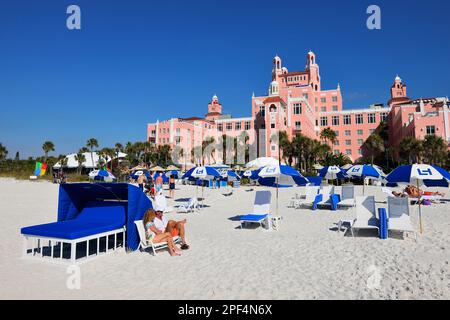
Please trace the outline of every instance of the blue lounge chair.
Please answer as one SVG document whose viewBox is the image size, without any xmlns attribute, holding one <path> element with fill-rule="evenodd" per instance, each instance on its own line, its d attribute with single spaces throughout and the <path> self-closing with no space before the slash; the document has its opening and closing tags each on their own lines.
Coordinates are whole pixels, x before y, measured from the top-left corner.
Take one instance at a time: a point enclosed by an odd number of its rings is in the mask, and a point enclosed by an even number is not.
<svg viewBox="0 0 450 320">
<path fill-rule="evenodd" d="M 255 199 L 254 203 L 253 212 L 239 217 L 239 221 L 241 222 L 241 229 L 245 223 L 259 223 L 261 227 L 264 221 L 268 226 L 269 222 L 270 209 L 271 199 L 271 191 L 257 191 L 255 194 Z"/>
</svg>

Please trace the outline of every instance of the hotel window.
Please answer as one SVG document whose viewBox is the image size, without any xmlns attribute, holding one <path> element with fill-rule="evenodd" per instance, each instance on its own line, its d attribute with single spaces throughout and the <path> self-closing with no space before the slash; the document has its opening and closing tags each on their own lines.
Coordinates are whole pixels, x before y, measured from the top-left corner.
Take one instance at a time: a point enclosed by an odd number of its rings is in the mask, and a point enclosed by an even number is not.
<svg viewBox="0 0 450 320">
<path fill-rule="evenodd" d="M 358 139 L 358 142 L 357 142 L 359 146 L 363 145 L 363 141 L 364 143 L 363 139 Z"/>
<path fill-rule="evenodd" d="M 340 152 L 339 150 L 335 150 L 333 151 L 334 155 L 338 156 Z"/>
<path fill-rule="evenodd" d="M 338 111 L 338 106 L 334 105 L 332 107 L 332 111 Z"/>
<path fill-rule="evenodd" d="M 363 122 L 363 115 L 361 114 L 357 114 L 356 117 L 356 124 L 363 124 L 364 120 Z"/>
<path fill-rule="evenodd" d="M 332 125 L 337 125 L 335 126 L 339 125 L 339 116 L 333 116 L 332 119 Z"/>
<path fill-rule="evenodd" d="M 358 149 L 358 155 L 362 156 L 362 149 Z"/>
<path fill-rule="evenodd" d="M 296 121 L 295 124 L 295 129 L 297 130 L 301 130 L 301 122 L 300 121 Z"/>
<path fill-rule="evenodd" d="M 320 125 L 323 126 L 327 126 L 328 124 L 328 118 L 326 117 L 320 117 Z"/>
<path fill-rule="evenodd" d="M 245 122 L 245 130 L 250 130 L 251 124 L 250 122 Z"/>
<path fill-rule="evenodd" d="M 363 135 L 363 130 L 359 129 L 358 131 L 357 129 L 357 135 Z"/>
<path fill-rule="evenodd" d="M 304 93 L 303 96 L 305 99 L 308 99 L 308 94 L 306 93 Z"/>
<path fill-rule="evenodd" d="M 326 103 L 326 98 L 321 98 L 321 103 Z"/>
<path fill-rule="evenodd" d="M 177 128 L 176 130 L 176 134 L 179 135 L 180 135 L 180 128 Z"/>
<path fill-rule="evenodd" d="M 231 131 L 232 129 L 232 123 L 227 123 L 226 125 L 226 129 L 227 131 Z"/>
<path fill-rule="evenodd" d="M 271 123 L 271 128 L 274 129 L 275 129 L 275 123 Z"/>
<path fill-rule="evenodd" d="M 339 146 L 339 141 L 337 140 L 334 141 L 334 146 Z"/>
<path fill-rule="evenodd" d="M 166 130 L 167 129 L 163 128 L 163 134 L 167 133 L 166 132 Z"/>
<path fill-rule="evenodd" d="M 294 104 L 294 114 L 297 115 L 302 113 L 302 108 L 301 104 Z"/>
<path fill-rule="evenodd" d="M 336 137 L 339 137 L 339 131 L 335 131 Z"/>
<path fill-rule="evenodd" d="M 241 123 L 239 122 L 235 124 L 235 130 L 239 130 L 240 132 L 241 128 Z"/>
<path fill-rule="evenodd" d="M 217 130 L 221 132 L 223 131 L 223 124 L 218 124 L 217 126 Z"/>
<path fill-rule="evenodd" d="M 346 149 L 346 155 L 351 155 L 352 153 L 350 149 Z"/>
<path fill-rule="evenodd" d="M 351 140 L 345 140 L 345 144 L 346 146 L 350 146 L 351 144 Z"/>
<path fill-rule="evenodd" d="M 263 117 L 265 117 L 265 106 L 260 106 L 260 115 Z"/>
<path fill-rule="evenodd" d="M 345 130 L 345 136 L 350 136 L 351 135 L 351 131 L 349 130 Z"/>
<path fill-rule="evenodd" d="M 321 112 L 326 112 L 326 106 L 322 106 L 321 108 Z"/>
<path fill-rule="evenodd" d="M 435 126 L 426 126 L 426 131 L 427 135 L 434 135 L 435 133 Z"/>
<path fill-rule="evenodd" d="M 387 113 L 381 113 L 380 116 L 380 118 L 382 122 L 385 121 L 388 115 Z"/>
<path fill-rule="evenodd" d="M 332 98 L 332 102 L 337 102 L 338 101 L 337 96 L 333 96 Z"/>
<path fill-rule="evenodd" d="M 368 114 L 368 123 L 375 123 L 376 121 L 375 114 L 371 113 L 372 114 Z"/>
<path fill-rule="evenodd" d="M 344 120 L 344 124 L 347 125 L 351 125 L 351 115 L 344 115 L 344 119 L 342 120 Z"/>
</svg>

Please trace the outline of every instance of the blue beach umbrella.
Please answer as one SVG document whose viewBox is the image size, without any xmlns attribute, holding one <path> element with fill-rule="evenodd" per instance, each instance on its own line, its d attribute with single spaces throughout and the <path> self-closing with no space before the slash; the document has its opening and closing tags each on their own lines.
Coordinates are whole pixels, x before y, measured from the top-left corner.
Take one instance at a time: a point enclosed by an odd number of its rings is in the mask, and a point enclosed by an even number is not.
<svg viewBox="0 0 450 320">
<path fill-rule="evenodd" d="M 437 166 L 424 164 L 415 164 L 411 165 L 403 165 L 397 168 L 390 173 L 385 179 L 390 183 L 406 183 L 416 185 L 418 189 L 421 185 L 430 186 L 441 186 L 448 187 L 450 179 L 450 173 L 447 171 Z M 423 233 L 423 226 L 421 214 L 421 201 L 419 201 L 419 212 L 420 228 L 420 232 Z"/>
<path fill-rule="evenodd" d="M 195 167 L 190 170 L 183 175 L 183 178 L 187 178 L 191 177 L 196 179 L 207 180 L 215 178 L 220 178 L 221 176 L 220 174 L 215 168 L 207 166 L 201 166 L 199 167 Z M 202 184 L 202 208 L 203 206 L 203 194 L 204 186 L 202 182 Z"/>
<path fill-rule="evenodd" d="M 322 179 L 328 180 L 345 179 L 347 176 L 346 171 L 341 168 L 337 166 L 326 166 L 319 170 L 318 175 L 318 176 L 322 177 Z"/>
<path fill-rule="evenodd" d="M 108 171 L 103 169 L 99 170 L 94 170 L 89 173 L 89 178 L 93 179 L 95 181 L 114 181 L 112 180 L 116 179 L 115 176 Z"/>
<path fill-rule="evenodd" d="M 346 170 L 346 172 L 347 176 L 352 177 L 359 177 L 364 179 L 366 177 L 371 177 L 379 179 L 383 178 L 385 176 L 383 172 L 379 169 L 371 165 L 355 165 Z M 364 194 L 365 184 L 363 179 L 363 196 Z"/>
<path fill-rule="evenodd" d="M 152 179 L 152 177 L 149 171 L 147 170 L 136 170 L 131 173 L 130 176 L 133 179 L 137 179 L 139 176 L 144 175 L 148 178 L 146 179 Z"/>
<path fill-rule="evenodd" d="M 278 215 L 278 189 L 280 184 L 287 185 L 291 185 L 308 183 L 308 180 L 299 173 L 298 171 L 291 167 L 286 165 L 270 165 L 262 168 L 258 174 L 260 178 L 273 178 L 274 180 L 273 186 L 276 186 L 276 215 Z"/>
</svg>

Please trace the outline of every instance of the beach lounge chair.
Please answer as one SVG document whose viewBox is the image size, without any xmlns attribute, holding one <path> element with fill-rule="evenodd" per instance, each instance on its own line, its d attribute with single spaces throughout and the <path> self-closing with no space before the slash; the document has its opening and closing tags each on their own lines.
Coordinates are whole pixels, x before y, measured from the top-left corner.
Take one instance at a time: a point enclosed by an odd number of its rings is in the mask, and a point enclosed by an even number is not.
<svg viewBox="0 0 450 320">
<path fill-rule="evenodd" d="M 340 202 L 336 203 L 338 207 L 354 207 L 356 206 L 355 195 L 355 190 L 354 185 L 343 185 L 341 191 L 341 197 Z"/>
<path fill-rule="evenodd" d="M 153 208 L 163 211 L 163 213 L 168 213 L 173 211 L 173 208 L 168 206 L 166 197 L 161 193 L 160 193 L 155 196 Z"/>
<path fill-rule="evenodd" d="M 181 204 L 178 208 L 178 212 L 185 212 L 183 213 L 194 212 L 195 210 L 199 211 L 199 206 L 197 198 L 190 198 L 188 202 L 185 204 Z"/>
<path fill-rule="evenodd" d="M 331 196 L 334 192 L 334 186 L 323 186 L 319 192 L 320 195 L 322 195 L 322 199 L 316 203 L 314 207 L 319 206 L 332 206 L 331 197 Z"/>
<path fill-rule="evenodd" d="M 292 201 L 290 203 L 290 207 L 293 207 L 297 209 L 301 207 L 303 205 L 311 205 L 314 201 L 315 197 L 318 193 L 320 187 L 316 186 L 308 186 L 308 185 L 304 187 L 300 187 L 304 189 L 304 194 L 302 195 L 296 194 Z"/>
<path fill-rule="evenodd" d="M 351 232 L 354 237 L 354 230 L 365 229 L 376 229 L 379 236 L 379 223 L 376 215 L 375 200 L 374 196 L 365 196 L 363 197 L 356 197 L 356 218 L 351 227 Z"/>
<path fill-rule="evenodd" d="M 388 214 L 389 218 L 388 223 L 388 230 L 395 231 L 407 232 L 415 234 L 414 235 L 417 241 L 417 236 L 416 232 L 412 226 L 409 211 L 409 203 L 408 198 L 396 198 L 388 197 Z"/>
<path fill-rule="evenodd" d="M 167 242 L 153 243 L 152 241 L 148 241 L 146 237 L 145 230 L 143 223 L 143 220 L 136 220 L 138 221 L 134 221 L 135 225 L 136 225 L 140 241 L 139 244 L 139 250 L 144 251 L 149 248 L 153 249 L 152 250 L 153 255 L 157 255 L 157 250 L 167 248 L 168 245 Z M 178 243 L 181 242 L 181 238 L 178 236 L 174 237 L 173 238 L 174 243 Z"/>
<path fill-rule="evenodd" d="M 253 207 L 253 212 L 245 215 L 240 215 L 239 220 L 242 228 L 245 223 L 259 223 L 261 227 L 265 223 L 268 230 L 270 225 L 269 219 L 271 200 L 271 191 L 257 191 L 255 194 L 254 206 Z"/>
</svg>

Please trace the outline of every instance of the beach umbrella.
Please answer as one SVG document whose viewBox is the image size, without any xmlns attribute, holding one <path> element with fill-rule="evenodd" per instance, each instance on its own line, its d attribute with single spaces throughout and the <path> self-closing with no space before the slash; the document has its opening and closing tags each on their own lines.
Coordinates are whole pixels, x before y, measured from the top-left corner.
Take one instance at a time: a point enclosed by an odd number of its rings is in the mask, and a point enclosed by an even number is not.
<svg viewBox="0 0 450 320">
<path fill-rule="evenodd" d="M 385 176 L 381 169 L 375 167 L 371 165 L 355 165 L 346 170 L 346 174 L 350 177 L 359 177 L 363 179 L 363 194 L 364 196 L 365 188 L 365 180 L 364 182 L 365 177 L 371 177 L 379 179 L 383 178 Z"/>
<path fill-rule="evenodd" d="M 326 166 L 319 170 L 318 176 L 322 177 L 324 179 L 328 180 L 345 179 L 347 176 L 345 171 L 337 166 Z"/>
<path fill-rule="evenodd" d="M 89 178 L 94 180 L 97 181 L 114 181 L 112 180 L 116 179 L 115 176 L 108 171 L 103 169 L 99 170 L 94 170 L 89 173 Z"/>
<path fill-rule="evenodd" d="M 177 170 L 170 170 L 166 172 L 165 175 L 166 177 L 170 178 L 171 175 L 173 175 L 177 178 L 179 174 L 179 171 Z"/>
<path fill-rule="evenodd" d="M 165 169 L 159 166 L 154 166 L 156 167 L 153 167 L 149 170 L 154 172 L 157 171 L 165 171 Z"/>
<path fill-rule="evenodd" d="M 190 172 L 190 176 L 197 179 L 205 180 L 209 180 L 215 178 L 219 178 L 222 176 L 221 175 L 215 168 L 207 166 L 202 166 L 198 167 L 194 167 L 192 171 Z M 202 182 L 202 184 L 202 208 L 203 206 L 203 196 L 204 186 Z"/>
<path fill-rule="evenodd" d="M 286 165 L 281 165 L 271 165 L 263 167 L 258 174 L 259 177 L 264 178 L 275 178 L 276 192 L 276 215 L 278 215 L 278 191 L 280 183 L 293 185 L 297 184 L 308 183 L 308 179 L 302 176 L 298 171 L 291 167 Z"/>
<path fill-rule="evenodd" d="M 166 169 L 166 170 L 173 171 L 178 171 L 181 170 L 177 167 L 173 165 L 169 165 Z"/>
<path fill-rule="evenodd" d="M 428 186 L 441 186 L 448 187 L 450 179 L 450 173 L 447 171 L 437 166 L 424 164 L 415 164 L 411 165 L 403 165 L 397 168 L 390 173 L 385 179 L 390 183 L 405 183 L 414 185 L 418 188 L 423 185 Z M 419 198 L 419 210 L 420 232 L 423 233 L 423 223 L 421 213 L 421 202 Z"/>
<path fill-rule="evenodd" d="M 280 161 L 272 157 L 261 157 L 247 163 L 246 166 L 247 168 L 252 167 L 256 167 L 257 169 L 261 168 L 265 166 L 274 165 L 278 165 Z"/>
<path fill-rule="evenodd" d="M 152 179 L 152 177 L 150 173 L 147 169 L 141 169 L 143 170 L 138 170 L 131 173 L 130 176 L 133 179 L 137 179 L 139 176 L 144 175 L 148 178 L 146 179 Z"/>
</svg>

